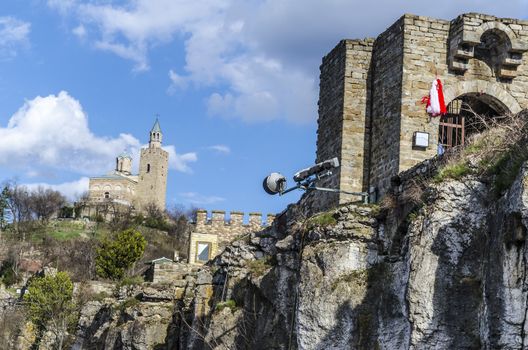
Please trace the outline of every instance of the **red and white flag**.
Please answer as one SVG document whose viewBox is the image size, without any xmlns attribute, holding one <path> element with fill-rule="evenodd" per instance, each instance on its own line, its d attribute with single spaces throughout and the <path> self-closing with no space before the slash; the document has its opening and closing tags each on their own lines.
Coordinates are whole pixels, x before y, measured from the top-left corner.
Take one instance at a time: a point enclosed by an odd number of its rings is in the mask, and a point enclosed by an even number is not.
<svg viewBox="0 0 528 350">
<path fill-rule="evenodd" d="M 427 99 L 426 111 L 433 116 L 443 115 L 447 113 L 442 87 L 442 83 L 441 83 L 440 79 L 435 79 L 432 84 L 429 96 Z"/>
</svg>

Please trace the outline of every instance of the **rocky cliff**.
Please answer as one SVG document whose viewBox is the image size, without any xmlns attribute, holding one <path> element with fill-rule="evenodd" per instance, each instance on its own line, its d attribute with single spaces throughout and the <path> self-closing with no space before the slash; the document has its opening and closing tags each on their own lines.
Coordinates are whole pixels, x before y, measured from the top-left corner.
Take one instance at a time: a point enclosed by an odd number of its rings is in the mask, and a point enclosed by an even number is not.
<svg viewBox="0 0 528 350">
<path fill-rule="evenodd" d="M 414 349 L 522 349 L 527 347 L 526 329 L 528 286 L 526 270 L 527 253 L 526 244 L 528 209 L 528 165 L 524 165 L 508 190 L 498 196 L 489 182 L 472 175 L 429 184 L 419 190 L 420 201 L 413 201 L 411 178 L 416 179 L 416 173 L 395 180 L 392 201 L 386 201 L 382 208 L 352 204 L 308 218 L 302 214 L 302 205 L 292 206 L 276 220 L 272 228 L 248 236 L 235 242 L 202 271 L 182 276 L 181 281 L 163 286 L 144 285 L 128 293 L 136 302 L 109 308 L 110 300 L 94 302 L 84 309 L 76 349 Z M 434 164 L 430 165 L 413 171 L 425 174 Z"/>
</svg>

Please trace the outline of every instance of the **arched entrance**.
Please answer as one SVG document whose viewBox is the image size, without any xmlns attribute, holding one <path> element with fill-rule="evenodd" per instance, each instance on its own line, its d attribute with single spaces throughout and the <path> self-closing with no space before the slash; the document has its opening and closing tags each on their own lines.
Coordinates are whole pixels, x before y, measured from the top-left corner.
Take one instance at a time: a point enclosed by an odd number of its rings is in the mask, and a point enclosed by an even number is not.
<svg viewBox="0 0 528 350">
<path fill-rule="evenodd" d="M 498 99 L 488 94 L 482 93 L 466 93 L 457 97 L 450 102 L 447 107 L 447 114 L 441 117 L 439 123 L 438 142 L 439 146 L 444 150 L 464 144 L 470 135 L 482 131 L 484 126 L 483 121 L 492 118 L 509 113 L 509 109 Z"/>
</svg>

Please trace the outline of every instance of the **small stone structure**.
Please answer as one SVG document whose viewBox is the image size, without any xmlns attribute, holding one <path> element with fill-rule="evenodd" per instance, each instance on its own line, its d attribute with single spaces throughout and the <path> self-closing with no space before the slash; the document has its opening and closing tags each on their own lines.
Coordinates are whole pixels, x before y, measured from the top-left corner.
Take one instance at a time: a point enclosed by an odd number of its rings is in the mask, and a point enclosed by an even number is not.
<svg viewBox="0 0 528 350">
<path fill-rule="evenodd" d="M 446 106 L 452 101 L 464 99 L 478 105 L 485 105 L 496 114 L 516 113 L 528 107 L 528 67 L 524 53 L 528 50 L 528 21 L 471 13 L 459 15 L 451 21 L 406 14 L 376 38 L 360 40 L 343 40 L 323 58 L 320 70 L 320 85 L 317 154 L 317 163 L 338 156 L 342 166 L 333 175 L 321 181 L 318 185 L 356 192 L 376 189 L 380 196 L 386 193 L 390 186 L 391 177 L 436 154 L 439 137 L 439 118 L 431 117 L 426 113 L 422 98 L 428 95 L 433 80 L 437 77 L 443 82 Z M 306 203 L 317 211 L 357 199 L 346 194 L 314 193 L 308 195 Z M 412 144 L 415 132 L 429 133 L 429 147 L 417 147 Z"/>
<path fill-rule="evenodd" d="M 150 282 L 157 283 L 165 283 L 172 282 L 178 280 L 183 279 L 185 275 L 189 272 L 189 268 L 186 264 L 182 263 L 178 263 L 172 260 L 165 257 L 163 257 L 147 262 L 146 264 L 150 265 L 148 269 L 145 273 L 145 279 Z"/>
<path fill-rule="evenodd" d="M 244 212 L 231 211 L 229 220 L 226 220 L 226 212 L 219 210 L 213 210 L 209 220 L 206 210 L 198 210 L 196 216 L 196 223 L 190 238 L 188 261 L 192 264 L 202 264 L 213 258 L 229 243 L 237 238 L 249 233 L 261 231 L 265 227 L 270 226 L 276 216 L 272 214 L 267 215 L 265 225 L 261 213 L 249 213 L 249 223 L 244 225 Z"/>
</svg>

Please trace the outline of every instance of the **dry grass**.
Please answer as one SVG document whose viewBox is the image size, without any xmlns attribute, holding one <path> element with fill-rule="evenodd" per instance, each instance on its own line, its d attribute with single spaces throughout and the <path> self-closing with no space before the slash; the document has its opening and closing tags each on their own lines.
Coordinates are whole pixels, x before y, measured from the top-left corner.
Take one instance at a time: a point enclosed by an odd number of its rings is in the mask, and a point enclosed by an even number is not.
<svg viewBox="0 0 528 350">
<path fill-rule="evenodd" d="M 475 116 L 473 125 L 483 131 L 471 136 L 463 149 L 451 155 L 445 162 L 434 179 L 435 182 L 441 182 L 448 178 L 460 179 L 465 176 L 471 174 L 491 183 L 497 195 L 510 187 L 516 177 L 523 162 L 528 159 L 528 113 L 522 112 L 517 114 L 488 118 L 479 115 L 469 110 Z"/>
</svg>

